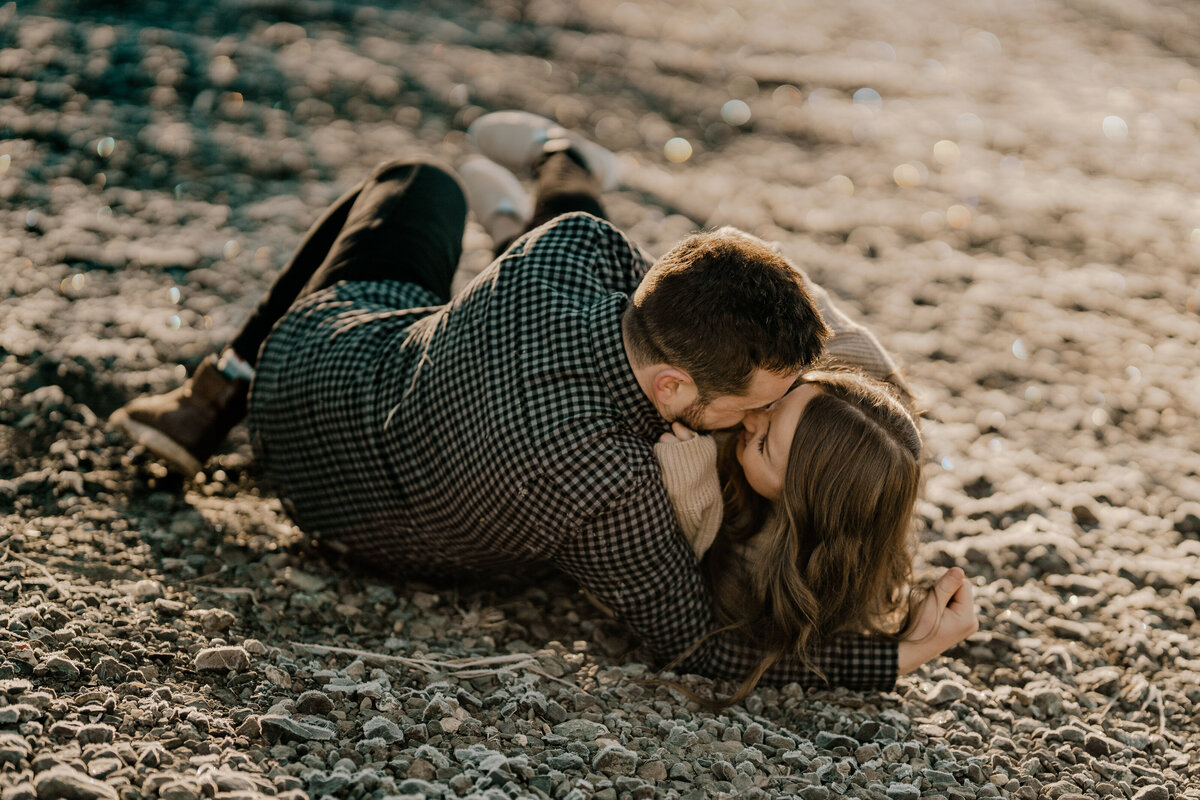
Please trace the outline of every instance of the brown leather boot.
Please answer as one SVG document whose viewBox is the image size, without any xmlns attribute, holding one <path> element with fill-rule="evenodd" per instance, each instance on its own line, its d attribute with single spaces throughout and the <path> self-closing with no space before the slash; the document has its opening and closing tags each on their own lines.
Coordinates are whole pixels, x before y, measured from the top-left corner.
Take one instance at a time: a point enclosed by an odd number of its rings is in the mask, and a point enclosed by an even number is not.
<svg viewBox="0 0 1200 800">
<path fill-rule="evenodd" d="M 139 443 L 165 460 L 169 466 L 190 478 L 200 471 L 203 465 L 224 440 L 231 428 L 245 416 L 249 380 L 228 378 L 218 369 L 216 356 L 209 356 L 180 388 L 165 394 L 140 397 L 131 401 L 110 416 L 110 422 Z"/>
</svg>

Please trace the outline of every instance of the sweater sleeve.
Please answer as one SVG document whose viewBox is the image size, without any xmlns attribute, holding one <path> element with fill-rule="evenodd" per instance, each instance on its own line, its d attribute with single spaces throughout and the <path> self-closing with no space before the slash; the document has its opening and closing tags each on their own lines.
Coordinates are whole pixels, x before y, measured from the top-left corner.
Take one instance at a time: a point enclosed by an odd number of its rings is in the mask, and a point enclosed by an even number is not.
<svg viewBox="0 0 1200 800">
<path fill-rule="evenodd" d="M 720 526 L 723 514 L 721 490 L 716 463 L 717 451 L 715 440 L 710 436 L 696 436 L 687 441 L 655 444 L 655 455 L 662 469 L 664 484 L 683 533 L 698 561 L 711 545 Z"/>
</svg>

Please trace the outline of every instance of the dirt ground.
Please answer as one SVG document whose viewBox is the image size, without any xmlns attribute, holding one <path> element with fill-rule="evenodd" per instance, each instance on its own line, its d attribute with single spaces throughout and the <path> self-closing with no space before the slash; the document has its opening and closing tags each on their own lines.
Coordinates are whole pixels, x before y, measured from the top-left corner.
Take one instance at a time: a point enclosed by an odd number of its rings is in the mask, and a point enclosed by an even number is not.
<svg viewBox="0 0 1200 800">
<path fill-rule="evenodd" d="M 311 0 L 44 1 L 0 6 L 0 781 L 4 798 L 507 797 L 1075 797 L 1200 798 L 1200 589 L 1200 373 L 1196 368 L 1200 331 L 1200 7 L 1155 0 L 816 1 L 517 0 L 357 3 Z M 776 242 L 898 355 L 926 410 L 927 478 L 920 509 L 922 570 L 960 564 L 975 582 L 982 624 L 978 635 L 882 695 L 767 689 L 722 715 L 702 713 L 672 693 L 633 682 L 647 673 L 627 635 L 554 576 L 445 587 L 364 576 L 315 555 L 272 496 L 260 490 L 244 429 L 195 481 L 183 483 L 103 423 L 129 397 L 170 388 L 230 337 L 322 208 L 382 159 L 415 151 L 457 162 L 469 152 L 464 128 L 484 111 L 517 107 L 553 117 L 619 153 L 624 186 L 604 198 L 615 222 L 655 255 L 695 227 L 734 224 Z M 471 223 L 462 281 L 487 263 L 491 241 Z"/>
</svg>

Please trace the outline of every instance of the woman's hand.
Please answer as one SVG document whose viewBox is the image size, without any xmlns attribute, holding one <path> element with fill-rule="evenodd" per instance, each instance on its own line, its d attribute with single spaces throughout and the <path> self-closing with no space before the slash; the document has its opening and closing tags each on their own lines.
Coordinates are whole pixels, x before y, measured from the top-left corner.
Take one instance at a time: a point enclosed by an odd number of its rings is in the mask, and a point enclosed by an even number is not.
<svg viewBox="0 0 1200 800">
<path fill-rule="evenodd" d="M 919 609 L 911 625 L 902 636 L 898 649 L 898 665 L 900 674 L 908 673 L 972 635 L 979 629 L 973 598 L 973 590 L 961 568 L 954 567 L 948 570 L 936 583 Z"/>
<path fill-rule="evenodd" d="M 660 436 L 659 443 L 667 444 L 683 442 L 695 438 L 698 434 L 680 422 L 677 421 L 672 423 L 672 431 L 664 434 Z"/>
</svg>

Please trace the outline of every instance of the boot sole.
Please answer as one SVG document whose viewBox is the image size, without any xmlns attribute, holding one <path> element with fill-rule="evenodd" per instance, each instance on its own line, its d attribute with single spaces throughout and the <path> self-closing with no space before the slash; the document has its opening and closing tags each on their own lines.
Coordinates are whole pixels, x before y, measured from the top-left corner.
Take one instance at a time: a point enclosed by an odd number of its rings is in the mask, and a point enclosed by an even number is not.
<svg viewBox="0 0 1200 800">
<path fill-rule="evenodd" d="M 202 464 L 184 448 L 157 429 L 133 420 L 123 409 L 119 409 L 110 416 L 109 421 L 136 442 L 142 445 L 162 459 L 174 470 L 189 478 L 202 471 Z"/>
</svg>

